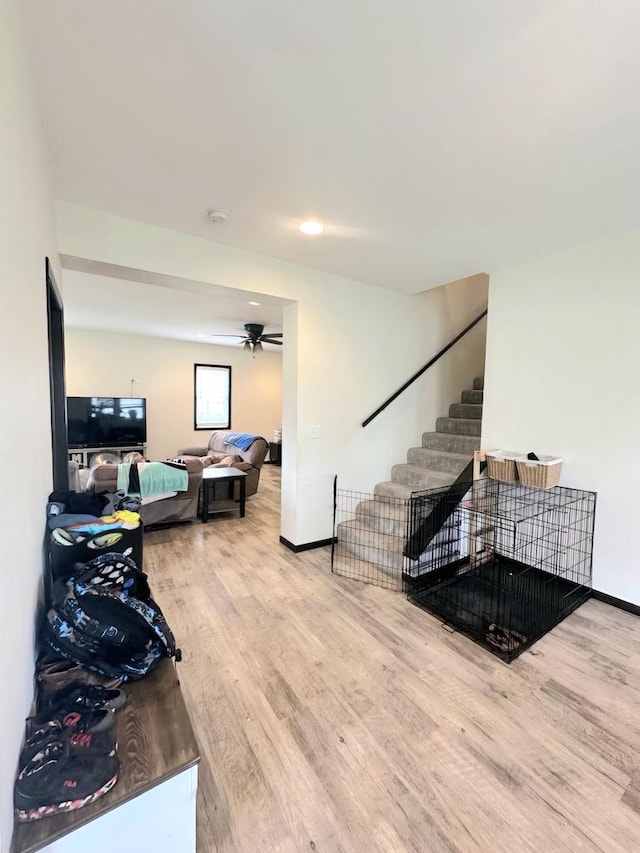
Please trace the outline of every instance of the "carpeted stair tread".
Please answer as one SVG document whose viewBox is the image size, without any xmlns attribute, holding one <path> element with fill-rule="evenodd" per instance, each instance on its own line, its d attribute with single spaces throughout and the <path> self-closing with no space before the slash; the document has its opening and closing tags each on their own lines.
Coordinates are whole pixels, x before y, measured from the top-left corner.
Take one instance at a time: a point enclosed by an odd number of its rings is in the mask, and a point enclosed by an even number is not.
<svg viewBox="0 0 640 853">
<path fill-rule="evenodd" d="M 438 432 L 428 432 L 423 434 L 422 439 L 422 446 L 428 449 L 439 450 L 454 453 L 462 453 L 470 455 L 476 450 L 480 450 L 480 436 L 475 436 L 459 435 L 450 433 Z"/>
<path fill-rule="evenodd" d="M 386 481 L 377 484 L 374 488 L 374 497 L 379 500 L 389 499 L 394 501 L 400 499 L 409 499 L 415 490 L 409 485 L 392 481 Z"/>
<path fill-rule="evenodd" d="M 484 386 L 484 377 L 482 376 L 483 377 L 478 377 L 474 378 L 473 383 L 473 389 L 476 390 L 483 390 Z"/>
<path fill-rule="evenodd" d="M 437 471 L 422 467 L 418 465 L 406 464 L 397 464 L 392 467 L 392 481 L 405 484 L 410 486 L 416 491 L 428 489 L 440 488 L 451 484 L 456 478 L 456 474 Z"/>
<path fill-rule="evenodd" d="M 449 416 L 455 418 L 472 419 L 476 419 L 480 420 L 482 417 L 482 405 L 478 404 L 452 403 L 449 408 Z"/>
<path fill-rule="evenodd" d="M 410 516 L 410 504 L 408 499 L 401 499 L 394 501 L 389 498 L 385 500 L 380 499 L 361 501 L 356 508 L 356 519 L 365 528 L 394 536 L 404 536 L 407 531 L 407 526 Z"/>
<path fill-rule="evenodd" d="M 483 390 L 464 390 L 461 395 L 461 403 L 466 404 L 477 404 L 482 405 L 483 401 Z"/>
<path fill-rule="evenodd" d="M 351 520 L 340 523 L 337 528 L 337 533 L 339 544 L 359 558 L 395 574 L 401 572 L 404 562 L 403 550 L 406 543 L 404 537 L 392 536 L 371 530 L 360 524 L 355 520 Z"/>
<path fill-rule="evenodd" d="M 436 432 L 470 436 L 480 436 L 482 423 L 480 419 L 474 419 L 450 417 L 439 417 L 436 421 Z"/>
<path fill-rule="evenodd" d="M 432 471 L 436 471 L 451 474 L 456 478 L 472 459 L 471 454 L 454 453 L 447 451 L 443 451 L 420 447 L 416 447 L 408 449 L 407 458 L 407 463 L 411 465 L 416 465 Z"/>
</svg>

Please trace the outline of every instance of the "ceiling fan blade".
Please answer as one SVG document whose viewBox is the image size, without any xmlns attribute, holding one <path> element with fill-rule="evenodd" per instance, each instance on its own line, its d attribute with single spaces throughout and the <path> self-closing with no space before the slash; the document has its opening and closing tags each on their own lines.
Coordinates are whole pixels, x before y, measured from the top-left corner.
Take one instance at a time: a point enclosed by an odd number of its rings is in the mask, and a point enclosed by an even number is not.
<svg viewBox="0 0 640 853">
<path fill-rule="evenodd" d="M 282 341 L 274 340 L 270 338 L 263 335 L 260 340 L 265 343 L 276 345 L 282 345 Z"/>
<path fill-rule="evenodd" d="M 262 338 L 268 337 L 271 338 L 283 337 L 283 333 L 272 333 L 266 332 L 262 334 Z"/>
<path fill-rule="evenodd" d="M 209 336 L 214 337 L 228 337 L 243 338 L 247 336 L 240 334 L 223 334 L 213 333 Z"/>
</svg>

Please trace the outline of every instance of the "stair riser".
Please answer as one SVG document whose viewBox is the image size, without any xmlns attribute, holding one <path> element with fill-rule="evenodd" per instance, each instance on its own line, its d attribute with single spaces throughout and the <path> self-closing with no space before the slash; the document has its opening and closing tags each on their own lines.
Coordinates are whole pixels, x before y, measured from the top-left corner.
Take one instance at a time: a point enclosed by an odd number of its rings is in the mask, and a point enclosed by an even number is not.
<svg viewBox="0 0 640 853">
<path fill-rule="evenodd" d="M 443 530 L 421 556 L 420 560 L 410 560 L 404 557 L 401 551 L 393 552 L 384 551 L 376 545 L 374 535 L 368 543 L 366 534 L 352 535 L 355 531 L 347 531 L 346 537 L 339 528 L 338 539 L 334 556 L 340 573 L 339 565 L 341 555 L 347 562 L 345 574 L 362 574 L 361 580 L 369 579 L 375 582 L 376 578 L 367 578 L 368 572 L 366 565 L 359 566 L 350 564 L 354 559 L 369 564 L 369 572 L 373 567 L 383 572 L 386 576 L 396 578 L 399 582 L 403 573 L 410 574 L 415 577 L 419 572 L 419 567 L 431 561 L 432 566 L 435 561 L 445 564 L 458 556 L 458 542 L 455 531 Z"/>
<path fill-rule="evenodd" d="M 476 377 L 473 381 L 473 389 L 476 390 L 483 390 L 484 386 L 484 377 Z"/>
<path fill-rule="evenodd" d="M 480 438 L 473 436 L 462 436 L 450 434 L 433 432 L 435 433 L 424 433 L 422 437 L 422 446 L 427 449 L 437 450 L 454 453 L 462 453 L 471 455 L 474 451 L 480 449 Z"/>
<path fill-rule="evenodd" d="M 347 577 L 361 574 L 358 580 L 369 580 L 367 571 L 364 566 L 348 565 L 355 560 L 370 564 L 390 578 L 395 578 L 400 585 L 403 572 L 402 558 L 396 560 L 397 565 L 391 565 L 387 564 L 388 555 L 361 545 L 352 544 L 348 542 L 341 542 L 336 546 L 335 557 L 337 568 L 337 573 L 347 575 Z M 340 571 L 340 559 L 341 553 L 346 561 L 349 572 Z M 375 583 L 377 579 L 370 579 L 370 582 Z M 381 555 L 385 559 L 380 559 Z"/>
<path fill-rule="evenodd" d="M 432 472 L 428 469 L 413 465 L 405 464 L 407 465 L 395 465 L 392 469 L 392 481 L 408 485 L 417 490 L 440 488 L 447 484 L 442 479 L 443 472 Z M 452 474 L 447 478 L 449 483 L 455 481 L 455 475 Z M 436 477 L 430 476 L 434 473 L 439 476 Z"/>
<path fill-rule="evenodd" d="M 450 404 L 449 413 L 449 417 L 453 418 L 474 419 L 480 420 L 482 417 L 482 406 L 480 405 L 459 403 Z"/>
<path fill-rule="evenodd" d="M 357 521 L 362 524 L 364 528 L 372 532 L 378 532 L 387 535 L 399 537 L 406 537 L 408 528 L 408 520 L 401 521 L 391 517 L 387 517 L 383 514 L 377 516 L 373 515 L 358 515 L 356 517 Z"/>
<path fill-rule="evenodd" d="M 387 500 L 362 501 L 356 509 L 355 521 L 367 529 L 389 535 L 400 537 L 406 537 L 410 513 L 410 505 L 404 501 L 400 501 L 396 504 Z"/>
<path fill-rule="evenodd" d="M 444 417 L 439 417 L 436 422 L 436 428 L 437 432 L 469 436 L 481 436 L 481 421 L 477 419 L 468 419 Z"/>
<path fill-rule="evenodd" d="M 434 470 L 452 474 L 455 478 L 462 471 L 471 460 L 471 456 L 465 456 L 461 459 L 459 454 L 450 454 L 434 451 L 424 448 L 412 448 L 408 450 L 407 461 L 411 465 L 416 465 L 430 470 Z"/>
<path fill-rule="evenodd" d="M 339 547 L 343 548 L 359 559 L 369 562 L 395 575 L 401 573 L 405 559 L 401 550 L 393 551 L 385 550 L 376 540 L 376 534 L 369 534 L 366 530 L 343 529 L 343 525 L 338 525 L 337 535 Z"/>
<path fill-rule="evenodd" d="M 483 401 L 483 390 L 464 390 L 461 395 L 461 402 L 464 404 L 477 404 L 482 405 Z"/>
<path fill-rule="evenodd" d="M 410 499 L 412 491 L 410 487 L 402 484 L 387 481 L 377 484 L 374 488 L 374 498 L 379 501 L 392 503 L 397 501 L 399 498 Z"/>
</svg>

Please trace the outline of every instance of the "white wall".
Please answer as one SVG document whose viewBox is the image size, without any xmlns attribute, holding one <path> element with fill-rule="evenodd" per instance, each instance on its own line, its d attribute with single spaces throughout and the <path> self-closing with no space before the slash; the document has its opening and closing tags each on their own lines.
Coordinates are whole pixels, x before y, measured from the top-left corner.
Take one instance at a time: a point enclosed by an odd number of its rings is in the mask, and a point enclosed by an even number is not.
<svg viewBox="0 0 640 853">
<path fill-rule="evenodd" d="M 298 303 L 283 310 L 283 329 L 286 342 L 283 354 L 283 470 L 282 535 L 296 545 L 330 537 L 331 531 L 333 475 L 337 473 L 345 487 L 368 490 L 378 481 L 388 479 L 391 465 L 404 458 L 407 448 L 419 442 L 422 431 L 433 427 L 433 399 L 438 399 L 453 370 L 449 365 L 406 393 L 374 426 L 362 431 L 360 422 L 415 371 L 452 334 L 474 316 L 467 303 L 433 292 L 412 296 L 336 276 L 69 203 L 58 204 L 59 249 L 64 254 L 282 297 Z M 311 424 L 320 426 L 320 439 L 308 435 Z M 463 283 L 457 287 L 476 292 L 473 284 Z M 447 390 L 447 404 L 459 389 Z M 462 387 L 476 370 L 470 367 Z"/>
<path fill-rule="evenodd" d="M 45 255 L 56 261 L 51 201 L 48 192 L 46 160 L 32 94 L 22 61 L 21 36 L 13 2 L 0 0 L 0 113 L 3 122 L 0 137 L 0 284 L 3 308 L 0 312 L 0 419 L 1 425 L 0 464 L 3 480 L 3 495 L 0 519 L 2 606 L 0 625 L 0 682 L 4 696 L 0 704 L 0 849 L 8 850 L 12 829 L 13 782 L 26 717 L 32 698 L 34 615 L 42 566 L 41 552 L 45 505 L 52 483 L 45 280 Z"/>
<path fill-rule="evenodd" d="M 228 347 L 82 329 L 66 328 L 66 368 L 67 394 L 71 396 L 139 396 L 147 398 L 147 452 L 150 459 L 162 459 L 174 455 L 180 447 L 206 445 L 211 431 L 193 431 L 193 385 L 194 363 L 230 365 L 232 369 L 232 426 L 234 430 L 262 435 L 269 441 L 274 430 L 282 425 L 282 359 L 280 353 L 263 351 L 254 358 L 240 347 Z M 131 392 L 131 378 L 139 379 Z"/>
<path fill-rule="evenodd" d="M 584 245 L 491 276 L 482 446 L 557 454 L 565 458 L 560 484 L 598 491 L 593 585 L 600 591 L 640 605 L 640 576 L 633 532 L 635 524 L 634 497 L 640 471 L 638 450 L 640 415 L 639 373 L 640 357 L 640 231 Z"/>
</svg>

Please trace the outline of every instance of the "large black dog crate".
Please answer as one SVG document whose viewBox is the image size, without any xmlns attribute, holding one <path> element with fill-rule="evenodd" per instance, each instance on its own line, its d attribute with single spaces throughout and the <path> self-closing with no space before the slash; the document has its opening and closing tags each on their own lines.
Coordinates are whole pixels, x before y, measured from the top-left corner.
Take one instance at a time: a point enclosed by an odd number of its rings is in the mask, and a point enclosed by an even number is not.
<svg viewBox="0 0 640 853">
<path fill-rule="evenodd" d="M 371 496 L 336 490 L 332 570 L 345 576 L 396 589 L 405 589 L 409 599 L 509 663 L 589 597 L 592 584 L 592 556 L 596 495 L 592 492 L 558 486 L 546 490 L 488 479 L 458 482 L 449 487 L 413 493 L 410 499 L 377 501 Z"/>
<path fill-rule="evenodd" d="M 412 527 L 414 551 L 427 544 L 433 531 L 445 521 L 457 534 L 457 541 L 451 553 L 424 560 L 417 574 L 405 576 L 407 595 L 412 602 L 439 617 L 509 663 L 588 598 L 591 594 L 593 537 L 596 493 L 557 486 L 547 490 L 482 478 L 458 488 L 467 490 L 463 496 L 444 490 L 420 494 L 414 498 Z"/>
</svg>

